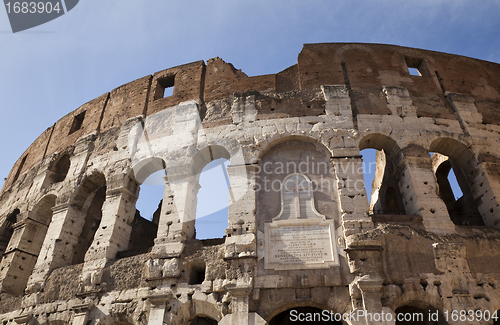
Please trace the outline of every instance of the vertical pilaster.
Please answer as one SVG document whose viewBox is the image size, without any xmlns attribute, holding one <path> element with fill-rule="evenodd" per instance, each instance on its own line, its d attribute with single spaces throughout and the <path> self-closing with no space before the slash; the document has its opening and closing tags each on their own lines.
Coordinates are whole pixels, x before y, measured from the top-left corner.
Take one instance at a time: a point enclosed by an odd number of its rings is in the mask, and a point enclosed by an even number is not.
<svg viewBox="0 0 500 325">
<path fill-rule="evenodd" d="M 369 209 L 368 200 L 366 193 L 364 182 L 362 166 L 362 160 L 361 156 L 351 156 L 347 157 L 332 157 L 332 162 L 335 167 L 336 177 L 338 188 L 338 192 L 344 232 L 345 236 L 371 229 L 373 228 L 373 223 L 367 213 Z"/>
<path fill-rule="evenodd" d="M 28 217 L 14 225 L 14 232 L 5 252 L 1 263 L 0 280 L 1 287 L 8 292 L 17 295 L 22 294 L 35 265 L 47 231 L 47 225 L 33 219 L 28 214 Z"/>
<path fill-rule="evenodd" d="M 199 185 L 195 177 L 184 173 L 181 174 L 167 173 L 168 175 L 165 179 L 166 182 L 158 228 L 158 234 L 152 251 L 154 258 L 179 257 L 184 247 L 184 241 L 193 237 L 195 230 L 195 214 L 197 202 L 197 194 L 199 189 Z"/>
<path fill-rule="evenodd" d="M 392 87 L 384 86 L 382 91 L 386 94 L 387 106 L 391 111 L 392 115 L 397 116 L 406 120 L 410 118 L 417 119 L 416 111 L 416 107 L 412 106 L 412 100 L 410 96 L 407 88 L 401 87 Z"/>
<path fill-rule="evenodd" d="M 255 211 L 256 197 L 256 175 L 258 168 L 258 164 L 234 166 L 230 165 L 227 168 L 230 180 L 230 203 L 228 209 L 229 213 L 229 225 L 226 231 L 226 243 L 225 258 L 233 258 L 247 256 L 256 256 L 256 239 L 255 235 L 256 223 Z"/>
<path fill-rule="evenodd" d="M 82 277 L 84 285 L 89 286 L 94 286 L 100 283 L 103 269 L 108 260 L 115 258 L 117 252 L 127 249 L 130 237 L 131 230 L 131 226 L 135 213 L 135 203 L 137 199 L 137 195 L 124 186 L 116 189 L 107 190 L 106 198 L 102 208 L 102 217 L 100 225 L 95 234 L 92 244 L 87 251 L 85 255 L 85 263 L 83 268 Z"/>
<path fill-rule="evenodd" d="M 483 162 L 478 166 L 479 171 L 474 183 L 471 187 L 471 192 L 473 192 L 475 201 L 478 205 L 478 209 L 486 226 L 500 228 L 500 166 L 498 163 L 488 162 Z"/>
<path fill-rule="evenodd" d="M 266 325 L 267 323 L 260 315 L 254 312 L 249 312 L 249 296 L 252 291 L 252 288 L 239 288 L 229 289 L 232 299 L 231 306 L 232 304 L 232 313 L 227 315 L 223 317 L 219 323 L 219 325 L 231 325 L 235 324 L 242 325 Z"/>
<path fill-rule="evenodd" d="M 150 313 L 149 314 L 148 325 L 163 325 L 164 321 L 166 305 L 167 302 L 170 298 L 170 294 L 163 295 L 151 296 L 147 300 L 151 303 Z"/>
<path fill-rule="evenodd" d="M 361 292 L 363 302 L 364 316 L 357 320 L 364 320 L 366 325 L 391 325 L 395 324 L 395 319 L 394 315 L 387 316 L 388 313 L 393 313 L 387 308 L 382 307 L 381 299 L 382 281 L 378 279 L 364 278 L 357 281 L 357 285 Z"/>
<path fill-rule="evenodd" d="M 410 215 L 420 215 L 423 219 L 423 224 L 426 230 L 437 233 L 456 233 L 455 227 L 450 218 L 445 204 L 437 194 L 437 184 L 432 169 L 431 157 L 413 157 L 409 156 L 401 160 L 397 168 L 397 172 L 400 180 L 400 191 L 402 195 L 406 213 Z"/>
<path fill-rule="evenodd" d="M 36 292 L 42 289 L 45 281 L 48 276 L 53 269 L 64 266 L 69 265 L 73 259 L 74 249 L 78 242 L 78 237 L 85 221 L 85 215 L 75 207 L 64 204 L 52 208 L 53 213 L 52 220 L 49 227 L 33 272 L 28 281 L 27 292 Z M 80 229 L 80 231 L 74 231 Z"/>
<path fill-rule="evenodd" d="M 454 109 L 463 130 L 466 135 L 471 135 L 471 132 L 474 133 L 474 129 L 477 124 L 482 122 L 482 114 L 478 112 L 475 102 L 474 98 L 468 95 L 456 93 L 448 93 L 446 96 L 449 102 Z"/>
<path fill-rule="evenodd" d="M 86 325 L 88 320 L 88 317 L 90 312 L 93 307 L 93 302 L 88 302 L 90 303 L 85 303 L 73 305 L 71 309 L 75 312 L 73 319 L 72 324 L 73 325 Z"/>
<path fill-rule="evenodd" d="M 338 119 L 337 124 L 336 124 L 338 128 L 350 129 L 354 128 L 352 107 L 351 106 L 351 100 L 349 96 L 349 89 L 344 85 L 322 85 L 321 88 L 326 101 L 325 109 L 326 115 L 335 116 L 335 119 Z"/>
</svg>

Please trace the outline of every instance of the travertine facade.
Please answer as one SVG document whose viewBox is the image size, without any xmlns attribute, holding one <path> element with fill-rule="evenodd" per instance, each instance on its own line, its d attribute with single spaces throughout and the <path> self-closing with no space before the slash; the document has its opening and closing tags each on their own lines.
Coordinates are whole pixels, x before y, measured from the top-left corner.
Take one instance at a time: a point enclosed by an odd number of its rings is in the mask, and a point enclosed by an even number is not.
<svg viewBox="0 0 500 325">
<path fill-rule="evenodd" d="M 494 324 L 494 320 L 453 318 L 452 311 L 478 311 L 483 317 L 500 309 L 500 137 L 500 65 L 466 57 L 390 45 L 333 43 L 304 45 L 296 65 L 276 74 L 250 77 L 219 58 L 178 66 L 125 84 L 79 107 L 46 130 L 21 156 L 8 176 L 0 196 L 0 250 L 3 254 L 0 269 L 0 320 L 5 324 L 39 324 L 110 325 L 116 322 L 134 324 L 293 324 L 291 310 L 307 315 L 327 310 L 337 314 L 370 312 L 376 319 L 350 318 L 328 324 L 401 324 L 396 315 L 423 314 L 425 324 Z M 224 238 L 200 241 L 194 234 L 199 173 L 210 160 L 228 158 L 230 183 L 229 224 Z M 164 198 L 152 222 L 141 218 L 135 208 L 141 185 L 148 176 L 161 169 L 166 170 Z M 378 149 L 371 204 L 364 188 L 361 149 Z M 452 168 L 464 195 L 456 201 L 448 180 Z M 164 97 L 165 88 L 173 88 L 173 95 Z M 410 75 L 409 68 L 417 68 L 419 75 Z"/>
</svg>

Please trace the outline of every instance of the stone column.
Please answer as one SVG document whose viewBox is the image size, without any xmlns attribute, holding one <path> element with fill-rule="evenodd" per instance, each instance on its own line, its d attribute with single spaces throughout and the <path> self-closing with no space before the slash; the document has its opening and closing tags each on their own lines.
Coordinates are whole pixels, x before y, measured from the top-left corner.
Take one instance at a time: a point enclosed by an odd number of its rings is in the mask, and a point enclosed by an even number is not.
<svg viewBox="0 0 500 325">
<path fill-rule="evenodd" d="M 152 252 L 153 258 L 167 258 L 180 256 L 184 248 L 184 241 L 194 236 L 195 211 L 197 203 L 197 194 L 200 187 L 195 177 L 184 173 L 176 174 L 167 172 L 166 182 L 158 228 L 158 234 Z"/>
<path fill-rule="evenodd" d="M 149 315 L 148 325 L 163 325 L 164 321 L 166 305 L 171 296 L 170 294 L 160 295 L 152 296 L 148 297 L 148 301 L 151 303 L 151 307 Z"/>
<path fill-rule="evenodd" d="M 28 216 L 28 217 L 14 225 L 14 231 L 1 263 L 0 280 L 1 287 L 9 293 L 17 295 L 22 294 L 35 265 L 47 231 L 47 225 L 35 220 Z"/>
<path fill-rule="evenodd" d="M 393 312 L 388 308 L 382 307 L 381 298 L 382 280 L 375 278 L 362 278 L 357 281 L 357 285 L 361 292 L 363 303 L 364 315 L 365 325 L 391 325 L 395 324 L 395 320 Z M 391 314 L 390 317 L 386 315 Z"/>
<path fill-rule="evenodd" d="M 474 98 L 468 95 L 456 93 L 447 93 L 446 96 L 449 102 L 454 109 L 464 133 L 469 136 L 480 135 L 478 131 L 475 131 L 476 125 L 482 123 L 482 114 L 478 112 L 475 102 Z"/>
<path fill-rule="evenodd" d="M 27 293 L 40 291 L 43 287 L 45 281 L 52 270 L 56 268 L 68 265 L 72 262 L 74 252 L 74 248 L 77 244 L 79 235 L 85 221 L 85 215 L 75 207 L 63 204 L 52 208 L 53 213 L 52 220 L 49 227 L 33 272 L 28 281 Z"/>
<path fill-rule="evenodd" d="M 388 109 L 390 109 L 393 116 L 398 116 L 403 119 L 407 122 L 411 119 L 417 121 L 416 107 L 412 105 L 412 100 L 410 96 L 407 88 L 401 87 L 394 87 L 384 86 L 383 91 L 386 96 L 387 105 Z"/>
<path fill-rule="evenodd" d="M 252 287 L 239 287 L 228 289 L 232 297 L 232 313 L 227 315 L 223 317 L 219 323 L 219 325 L 231 325 L 235 324 L 242 325 L 266 325 L 267 323 L 260 315 L 254 312 L 249 312 L 249 296 L 252 291 Z"/>
<path fill-rule="evenodd" d="M 351 236 L 347 241 L 347 246 L 346 250 L 349 263 L 349 269 L 352 274 L 356 276 L 354 280 L 349 286 L 350 295 L 353 309 L 352 313 L 356 316 L 353 325 L 365 325 L 380 324 L 389 325 L 395 324 L 384 317 L 388 313 L 394 314 L 390 309 L 382 307 L 381 296 L 382 282 L 384 271 L 382 253 L 383 249 L 382 244 L 379 240 L 365 239 L 359 240 L 355 236 Z M 394 320 L 391 316 L 389 319 Z"/>
<path fill-rule="evenodd" d="M 474 184 L 471 184 L 470 188 L 475 200 L 478 204 L 478 209 L 486 226 L 491 227 L 500 228 L 500 164 L 492 162 L 482 162 L 477 169 L 479 169 Z"/>
<path fill-rule="evenodd" d="M 230 180 L 230 203 L 228 208 L 229 220 L 229 225 L 226 231 L 226 243 L 225 258 L 233 258 L 247 256 L 256 256 L 256 239 L 255 235 L 256 225 L 255 209 L 256 199 L 256 181 L 255 177 L 258 170 L 257 164 L 235 166 L 230 164 L 227 168 Z"/>
<path fill-rule="evenodd" d="M 332 115 L 339 119 L 338 123 L 336 127 L 346 129 L 354 129 L 353 116 L 350 97 L 348 88 L 344 85 L 322 85 L 321 88 L 326 101 L 325 109 L 326 115 Z"/>
<path fill-rule="evenodd" d="M 363 175 L 362 164 L 362 159 L 360 155 L 356 156 L 332 157 L 332 162 L 335 167 L 336 177 L 338 189 L 339 200 L 342 218 L 342 223 L 345 236 L 371 229 L 373 228 L 373 222 L 367 213 L 369 209 L 368 199 L 366 193 Z"/>
<path fill-rule="evenodd" d="M 399 162 L 396 173 L 398 174 L 400 190 L 403 197 L 403 202 L 407 215 L 417 215 L 423 217 L 423 224 L 426 230 L 431 232 L 452 234 L 456 232 L 455 227 L 450 218 L 445 204 L 437 194 L 437 183 L 432 168 L 432 164 L 430 156 L 424 157 L 414 157 L 408 156 Z"/>
<path fill-rule="evenodd" d="M 87 251 L 85 257 L 85 261 L 82 274 L 82 281 L 87 290 L 95 290 L 94 286 L 101 282 L 102 272 L 107 262 L 116 257 L 116 253 L 127 249 L 130 238 L 131 229 L 131 224 L 135 215 L 135 203 L 137 199 L 137 194 L 131 192 L 126 186 L 114 189 L 108 190 L 106 194 L 106 198 L 102 208 L 102 217 L 100 225 L 95 234 L 92 244 Z"/>
<path fill-rule="evenodd" d="M 75 313 L 73 319 L 72 325 L 86 325 L 88 320 L 88 317 L 90 312 L 93 307 L 93 302 L 85 302 L 87 303 L 77 304 L 72 306 L 71 308 L 74 312 Z"/>
</svg>

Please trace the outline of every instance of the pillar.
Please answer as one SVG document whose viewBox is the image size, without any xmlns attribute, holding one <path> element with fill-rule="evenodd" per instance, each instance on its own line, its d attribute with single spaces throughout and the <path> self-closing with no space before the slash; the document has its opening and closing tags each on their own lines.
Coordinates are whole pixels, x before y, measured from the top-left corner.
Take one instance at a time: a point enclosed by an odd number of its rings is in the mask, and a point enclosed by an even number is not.
<svg viewBox="0 0 500 325">
<path fill-rule="evenodd" d="M 256 239 L 255 235 L 256 225 L 255 209 L 256 199 L 256 175 L 258 168 L 258 164 L 251 164 L 247 165 L 229 165 L 227 168 L 230 180 L 230 203 L 228 209 L 229 226 L 226 230 L 226 238 L 225 242 L 226 246 L 225 255 L 226 258 L 234 258 L 246 256 L 256 256 Z"/>
<path fill-rule="evenodd" d="M 137 199 L 136 193 L 132 193 L 126 186 L 114 189 L 107 190 L 106 198 L 102 208 L 102 218 L 99 227 L 96 232 L 92 243 L 85 255 L 85 261 L 82 273 L 82 281 L 85 286 L 90 286 L 89 290 L 94 290 L 93 286 L 97 285 L 101 282 L 102 272 L 107 262 L 116 257 L 116 253 L 127 249 L 130 238 L 131 229 L 131 224 L 135 215 L 135 203 Z"/>
<path fill-rule="evenodd" d="M 73 319 L 72 325 L 86 325 L 88 320 L 88 317 L 90 312 L 93 307 L 93 302 L 84 302 L 86 303 L 77 304 L 72 306 L 71 308 L 74 312 L 75 313 Z"/>
<path fill-rule="evenodd" d="M 168 177 L 165 177 L 165 188 L 159 222 L 158 228 L 158 232 L 152 252 L 153 258 L 162 258 L 179 257 L 184 247 L 184 241 L 193 237 L 195 229 L 194 227 L 197 196 L 199 185 L 194 176 L 191 176 L 186 173 L 167 173 Z"/>
<path fill-rule="evenodd" d="M 339 199 L 342 218 L 342 224 L 345 236 L 371 229 L 373 228 L 373 223 L 367 213 L 369 209 L 368 200 L 366 193 L 363 175 L 362 164 L 362 159 L 360 155 L 356 156 L 332 157 L 332 162 L 335 168 Z"/>
<path fill-rule="evenodd" d="M 500 228 L 500 163 L 490 162 L 483 162 L 479 164 L 477 176 L 474 183 L 470 187 L 471 191 L 478 206 L 479 213 L 481 214 L 484 224 L 489 227 Z"/>
<path fill-rule="evenodd" d="M 399 184 L 405 210 L 408 215 L 417 215 L 422 217 L 424 226 L 427 231 L 438 233 L 450 234 L 456 232 L 455 227 L 450 218 L 445 203 L 438 197 L 436 179 L 432 170 L 432 164 L 430 156 L 424 157 L 416 157 L 408 156 L 399 162 L 396 172 L 400 180 Z"/>
<path fill-rule="evenodd" d="M 153 296 L 148 297 L 148 300 L 151 304 L 150 312 L 149 314 L 148 325 L 164 325 L 164 319 L 167 300 L 168 301 L 172 295 L 168 294 L 163 295 L 159 295 Z"/>
<path fill-rule="evenodd" d="M 30 217 L 30 212 L 27 217 L 14 225 L 14 231 L 3 257 L 1 264 L 0 278 L 1 288 L 12 294 L 19 295 L 23 293 L 29 278 L 37 260 L 39 254 L 47 231 L 48 225 L 35 220 Z"/>
<path fill-rule="evenodd" d="M 252 288 L 251 287 L 247 288 L 234 288 L 227 290 L 230 292 L 232 300 L 231 304 L 232 306 L 232 313 L 224 316 L 219 323 L 219 325 L 231 325 L 235 324 L 242 325 L 266 325 L 267 323 L 260 315 L 254 312 L 249 312 L 249 296 L 252 292 Z"/>
<path fill-rule="evenodd" d="M 349 89 L 344 85 L 324 85 L 320 87 L 326 100 L 325 111 L 326 115 L 335 116 L 339 120 L 336 124 L 336 128 L 350 129 L 354 128 L 352 107 L 351 106 L 351 100 L 349 94 Z"/>
<path fill-rule="evenodd" d="M 71 264 L 75 248 L 78 242 L 78 238 L 85 221 L 85 214 L 76 207 L 65 204 L 56 206 L 52 209 L 53 213 L 52 220 L 49 226 L 38 258 L 33 272 L 28 281 L 27 292 L 30 293 L 40 291 L 43 287 L 45 281 L 53 269 Z"/>
</svg>

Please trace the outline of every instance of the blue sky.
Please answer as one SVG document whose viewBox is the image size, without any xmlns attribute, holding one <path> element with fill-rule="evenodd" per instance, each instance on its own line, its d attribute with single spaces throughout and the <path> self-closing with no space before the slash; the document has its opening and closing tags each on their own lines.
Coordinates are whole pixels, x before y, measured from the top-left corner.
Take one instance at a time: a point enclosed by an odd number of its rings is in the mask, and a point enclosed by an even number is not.
<svg viewBox="0 0 500 325">
<path fill-rule="evenodd" d="M 137 0 L 101 1 L 80 0 L 79 4 L 70 12 L 48 23 L 23 32 L 12 34 L 5 9 L 0 8 L 0 130 L 2 158 L 0 162 L 0 186 L 15 162 L 29 145 L 47 128 L 60 118 L 85 103 L 121 85 L 163 69 L 198 60 L 207 60 L 217 55 L 249 75 L 276 73 L 296 63 L 297 57 L 304 43 L 329 42 L 362 42 L 395 44 L 463 55 L 500 63 L 500 0 L 471 1 L 467 0 L 387 0 L 261 1 L 230 0 L 196 1 Z"/>
</svg>

